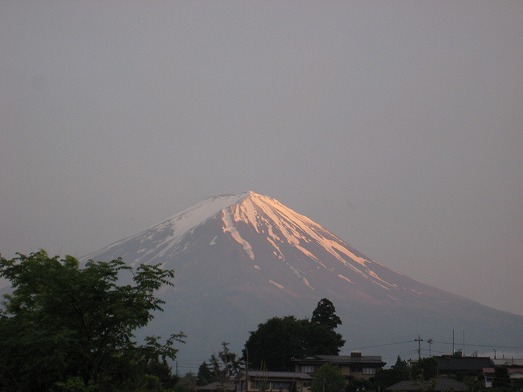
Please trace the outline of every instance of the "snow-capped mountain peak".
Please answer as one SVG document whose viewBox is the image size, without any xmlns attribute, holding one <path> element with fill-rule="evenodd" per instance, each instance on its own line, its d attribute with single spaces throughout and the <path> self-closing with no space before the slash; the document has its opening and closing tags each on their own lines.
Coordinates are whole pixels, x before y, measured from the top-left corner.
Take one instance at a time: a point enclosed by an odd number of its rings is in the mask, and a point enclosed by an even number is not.
<svg viewBox="0 0 523 392">
<path fill-rule="evenodd" d="M 122 254 L 121 258 L 125 252 L 121 245 L 132 243 L 145 245 L 141 249 L 137 250 L 137 254 L 143 254 L 143 256 L 135 257 L 133 264 L 145 262 L 150 259 L 151 253 L 162 254 L 167 250 L 178 243 L 183 236 L 199 225 L 205 222 L 227 207 L 237 202 L 246 197 L 250 193 L 243 193 L 236 195 L 221 195 L 208 198 L 194 205 L 183 210 L 170 218 L 147 229 L 133 236 L 122 239 L 84 257 L 84 259 L 88 259 L 93 258 L 96 254 L 105 253 L 112 249 L 119 249 Z M 157 252 L 160 248 L 163 252 Z"/>
<path fill-rule="evenodd" d="M 267 239 L 279 251 L 278 243 L 286 242 L 301 251 L 307 256 L 319 260 L 311 251 L 306 249 L 306 244 L 313 240 L 320 244 L 328 252 L 341 262 L 345 264 L 348 260 L 342 256 L 346 256 L 364 266 L 367 260 L 348 249 L 342 241 L 317 223 L 285 206 L 277 200 L 251 192 L 239 203 L 233 206 L 233 215 L 234 221 L 252 225 L 257 233 L 267 235 Z"/>
<path fill-rule="evenodd" d="M 407 334 L 415 335 L 429 331 L 433 340 L 454 328 L 467 330 L 470 339 L 479 341 L 494 336 L 498 339 L 487 344 L 510 345 L 509 339 L 522 339 L 523 317 L 504 313 L 416 281 L 392 270 L 362 254 L 322 226 L 273 198 L 250 191 L 236 195 L 223 195 L 206 199 L 152 227 L 88 255 L 83 259 L 108 260 L 120 257 L 130 265 L 162 263 L 175 271 L 174 288 L 167 287 L 162 291 L 166 304 L 165 312 L 155 320 L 154 331 L 183 330 L 189 337 L 182 350 L 203 360 L 223 341 L 229 341 L 238 347 L 245 342 L 249 332 L 270 316 L 292 314 L 306 318 L 320 299 L 328 298 L 335 303 L 337 312 L 344 323 L 341 332 L 350 343 L 358 339 L 379 339 L 392 333 L 403 336 Z"/>
</svg>

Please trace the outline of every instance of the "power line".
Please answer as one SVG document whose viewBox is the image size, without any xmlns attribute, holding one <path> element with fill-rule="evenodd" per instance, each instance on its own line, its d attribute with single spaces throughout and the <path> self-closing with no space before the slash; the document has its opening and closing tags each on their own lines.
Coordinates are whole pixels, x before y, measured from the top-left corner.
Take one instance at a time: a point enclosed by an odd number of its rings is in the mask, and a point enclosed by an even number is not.
<svg viewBox="0 0 523 392">
<path fill-rule="evenodd" d="M 367 349 L 381 347 L 396 345 L 410 343 L 411 341 L 412 340 L 408 340 L 406 341 L 397 342 L 391 343 L 387 343 L 374 345 L 368 346 L 361 346 L 357 348 L 359 349 Z"/>
</svg>

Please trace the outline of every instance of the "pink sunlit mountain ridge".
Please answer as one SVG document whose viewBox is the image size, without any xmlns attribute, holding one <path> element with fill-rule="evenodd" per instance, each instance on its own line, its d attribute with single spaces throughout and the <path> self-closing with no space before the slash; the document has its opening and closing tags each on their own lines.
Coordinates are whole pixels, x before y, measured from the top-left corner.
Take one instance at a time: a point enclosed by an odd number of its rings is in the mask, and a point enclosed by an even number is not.
<svg viewBox="0 0 523 392">
<path fill-rule="evenodd" d="M 237 195 L 223 195 L 209 198 L 150 228 L 87 255 L 82 259 L 105 260 L 120 257 L 130 265 L 163 263 L 164 267 L 175 270 L 174 287 L 163 287 L 160 294 L 166 302 L 163 313 L 158 313 L 146 332 L 164 336 L 179 329 L 187 335 L 186 343 L 180 347 L 179 358 L 181 364 L 194 370 L 226 341 L 238 352 L 256 326 L 274 316 L 294 315 L 299 318 L 310 317 L 319 299 L 328 298 L 333 302 L 343 323 L 338 330 L 347 341 L 341 353 L 358 349 L 370 354 L 384 355 L 385 361 L 394 362 L 398 353 L 404 358 L 417 357 L 417 346 L 413 340 L 418 334 L 435 342 L 431 348 L 433 354 L 451 352 L 453 331 L 459 331 L 460 341 L 455 346 L 465 350 L 465 354 L 491 351 L 492 347 L 506 351 L 523 346 L 523 317 L 488 307 L 471 300 L 416 281 L 369 258 L 323 227 L 272 198 L 251 192 Z"/>
</svg>

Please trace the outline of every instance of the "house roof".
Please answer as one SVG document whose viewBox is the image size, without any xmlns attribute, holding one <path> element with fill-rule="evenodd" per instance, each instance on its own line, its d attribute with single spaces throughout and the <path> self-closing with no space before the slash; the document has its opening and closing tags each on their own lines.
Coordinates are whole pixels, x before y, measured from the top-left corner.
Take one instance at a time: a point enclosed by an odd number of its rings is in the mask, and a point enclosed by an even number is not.
<svg viewBox="0 0 523 392">
<path fill-rule="evenodd" d="M 523 367 L 519 367 L 517 368 L 508 368 L 507 371 L 508 374 L 511 379 L 523 379 Z"/>
<path fill-rule="evenodd" d="M 447 378 L 439 378 L 435 380 L 435 384 L 434 387 L 432 383 L 434 380 L 430 381 L 425 381 L 421 383 L 417 381 L 402 381 L 386 388 L 385 391 L 399 391 L 397 392 L 406 391 L 424 391 L 429 390 L 441 392 L 452 391 L 456 392 L 463 391 L 468 391 L 469 389 L 466 385 L 455 380 Z"/>
<path fill-rule="evenodd" d="M 253 371 L 249 370 L 248 374 L 250 378 L 251 377 L 271 379 L 287 379 L 285 380 L 293 379 L 310 380 L 311 376 L 305 373 L 295 372 L 289 372 L 267 371 Z"/>
<path fill-rule="evenodd" d="M 225 386 L 225 390 L 230 391 L 235 391 L 236 387 L 234 383 L 235 382 L 227 382 L 223 385 L 219 382 L 214 382 L 203 386 L 200 386 L 196 387 L 197 390 L 202 391 L 212 391 L 223 390 Z"/>
<path fill-rule="evenodd" d="M 333 364 L 373 364 L 382 366 L 386 364 L 383 362 L 381 356 L 363 356 L 341 355 L 315 355 L 312 356 L 296 360 L 293 362 L 304 363 L 315 363 L 319 364 L 327 362 Z"/>
<path fill-rule="evenodd" d="M 487 357 L 462 357 L 442 356 L 440 357 L 435 357 L 437 361 L 438 370 L 443 372 L 454 371 L 476 371 L 481 372 L 483 368 L 488 368 L 493 367 L 493 363 L 491 359 Z"/>
</svg>

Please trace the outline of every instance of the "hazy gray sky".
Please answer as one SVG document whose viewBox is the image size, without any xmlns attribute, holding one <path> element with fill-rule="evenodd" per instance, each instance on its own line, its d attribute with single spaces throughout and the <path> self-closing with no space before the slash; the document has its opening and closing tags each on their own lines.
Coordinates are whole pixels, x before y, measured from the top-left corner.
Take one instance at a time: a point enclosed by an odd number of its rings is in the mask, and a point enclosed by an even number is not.
<svg viewBox="0 0 523 392">
<path fill-rule="evenodd" d="M 275 198 L 326 227 L 371 258 L 416 279 L 495 307 L 523 315 L 523 1 L 258 1 L 0 1 L 0 253 L 8 257 L 44 248 L 53 254 L 80 256 L 148 227 L 209 196 L 252 190 Z"/>
</svg>

